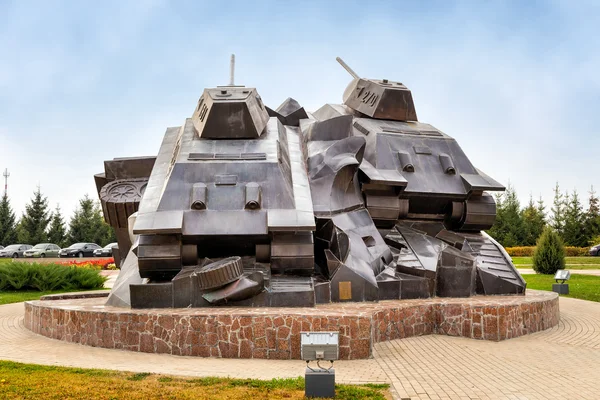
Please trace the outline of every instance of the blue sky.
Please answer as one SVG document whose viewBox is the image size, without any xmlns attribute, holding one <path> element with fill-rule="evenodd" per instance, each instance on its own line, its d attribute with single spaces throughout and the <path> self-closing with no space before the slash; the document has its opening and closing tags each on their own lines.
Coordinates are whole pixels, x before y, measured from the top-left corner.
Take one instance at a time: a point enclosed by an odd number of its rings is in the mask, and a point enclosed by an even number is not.
<svg viewBox="0 0 600 400">
<path fill-rule="evenodd" d="M 262 1 L 170 1 L 39 2 L 0 0 L 0 167 L 10 169 L 9 194 L 19 216 L 38 183 L 53 207 L 58 203 L 68 216 L 85 193 L 96 197 L 92 174 L 103 171 L 103 160 L 115 157 L 156 154 L 166 127 L 181 125 L 192 113 L 202 89 L 228 83 L 229 54 L 237 54 L 236 83 L 257 88 L 266 104 L 275 108 L 290 95 L 311 111 L 328 102 L 339 102 L 350 77 L 334 60 L 337 55 L 345 59 L 361 76 L 402 81 L 412 90 L 419 118 L 456 138 L 474 164 L 498 181 L 515 185 L 522 201 L 541 195 L 549 204 L 555 182 L 570 191 L 576 189 L 585 199 L 592 183 L 600 190 L 600 137 L 597 132 L 600 103 L 600 3 L 592 1 L 472 1 L 391 2 L 381 1 Z"/>
</svg>

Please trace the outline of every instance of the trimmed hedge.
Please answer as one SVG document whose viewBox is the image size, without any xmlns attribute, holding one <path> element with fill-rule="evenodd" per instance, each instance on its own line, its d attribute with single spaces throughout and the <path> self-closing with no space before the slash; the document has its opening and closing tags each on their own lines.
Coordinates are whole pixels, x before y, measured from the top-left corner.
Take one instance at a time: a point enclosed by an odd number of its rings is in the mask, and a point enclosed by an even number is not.
<svg viewBox="0 0 600 400">
<path fill-rule="evenodd" d="M 8 263 L 0 264 L 0 290 L 4 291 L 11 290 L 34 290 L 43 291 L 66 290 L 91 289 L 98 289 L 102 288 L 107 278 L 99 274 L 99 271 L 85 268 L 69 267 L 57 264 L 44 264 L 20 262 L 10 262 Z"/>
<path fill-rule="evenodd" d="M 505 248 L 510 257 L 533 257 L 536 247 L 534 246 L 522 246 L 518 247 L 509 247 Z M 584 247 L 564 246 L 565 256 L 570 257 L 574 257 L 589 256 L 589 247 Z"/>
</svg>

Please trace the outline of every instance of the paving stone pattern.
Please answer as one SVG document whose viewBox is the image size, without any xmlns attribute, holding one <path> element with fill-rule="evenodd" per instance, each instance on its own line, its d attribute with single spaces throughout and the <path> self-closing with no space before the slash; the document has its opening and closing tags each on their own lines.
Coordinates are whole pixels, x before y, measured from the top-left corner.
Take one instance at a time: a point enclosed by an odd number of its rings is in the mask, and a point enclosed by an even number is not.
<svg viewBox="0 0 600 400">
<path fill-rule="evenodd" d="M 391 384 L 397 398 L 432 399 L 599 399 L 600 388 L 600 304 L 562 297 L 560 301 L 561 317 L 558 325 L 545 331 L 508 340 L 495 342 L 437 335 L 415 337 L 378 343 L 374 347 L 374 359 L 339 361 L 335 363 L 337 381 L 345 383 L 386 382 Z M 183 357 L 164 354 L 137 353 L 86 346 L 50 339 L 33 333 L 24 327 L 24 308 L 22 303 L 0 306 L 0 359 L 48 365 L 60 365 L 84 368 L 98 368 L 188 376 L 223 376 L 266 379 L 301 376 L 304 372 L 304 362 L 292 360 L 261 360 Z"/>
<path fill-rule="evenodd" d="M 482 296 L 460 299 L 441 299 L 386 301 L 375 303 L 354 303 L 321 305 L 314 308 L 230 308 L 134 310 L 103 306 L 105 298 L 34 301 L 25 303 L 25 326 L 34 332 L 52 338 L 97 347 L 120 349 L 148 353 L 163 353 L 186 356 L 273 359 L 300 359 L 300 331 L 335 331 L 340 333 L 340 359 L 347 360 L 370 358 L 372 354 L 374 343 L 436 333 L 497 341 L 547 329 L 558 324 L 558 295 L 547 292 L 531 292 L 525 296 Z"/>
</svg>

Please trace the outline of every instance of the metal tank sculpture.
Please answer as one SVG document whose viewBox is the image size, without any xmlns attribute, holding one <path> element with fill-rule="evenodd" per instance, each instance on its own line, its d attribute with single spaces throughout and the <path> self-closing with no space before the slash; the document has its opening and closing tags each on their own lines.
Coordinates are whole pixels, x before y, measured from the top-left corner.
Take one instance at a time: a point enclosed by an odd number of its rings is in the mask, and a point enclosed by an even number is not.
<svg viewBox="0 0 600 400">
<path fill-rule="evenodd" d="M 121 158 L 104 162 L 105 172 L 95 176 L 105 218 L 115 229 L 120 247 L 116 258 L 122 269 L 106 304 L 138 308 L 165 307 L 254 306 L 313 306 L 319 303 L 441 297 L 465 297 L 473 295 L 523 294 L 526 286 L 503 248 L 483 231 L 493 225 L 496 213 L 495 201 L 487 192 L 504 190 L 503 186 L 474 167 L 454 139 L 430 125 L 418 122 L 411 91 L 400 82 L 360 78 L 338 57 L 338 61 L 354 77 L 343 95 L 343 105 L 327 104 L 311 114 L 289 97 L 276 111 L 265 106 L 256 89 L 234 85 L 232 56 L 230 85 L 204 90 L 192 115 L 182 126 L 167 129 L 157 157 Z"/>
</svg>

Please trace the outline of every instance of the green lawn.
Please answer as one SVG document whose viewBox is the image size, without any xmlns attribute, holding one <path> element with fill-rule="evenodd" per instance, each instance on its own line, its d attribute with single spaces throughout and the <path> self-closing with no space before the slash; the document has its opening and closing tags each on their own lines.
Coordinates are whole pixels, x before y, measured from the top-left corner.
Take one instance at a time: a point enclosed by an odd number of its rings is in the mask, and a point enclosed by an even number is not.
<svg viewBox="0 0 600 400">
<path fill-rule="evenodd" d="M 600 257 L 566 257 L 566 269 L 600 269 Z M 513 262 L 517 268 L 532 268 L 532 257 L 512 257 Z"/>
<path fill-rule="evenodd" d="M 213 399 L 217 400 L 254 399 L 304 399 L 304 378 L 282 379 L 267 380 L 216 378 L 212 377 L 191 379 L 145 373 L 137 373 L 90 369 L 70 368 L 17 363 L 6 361 L 0 361 L 0 399 L 7 399 L 127 399 L 138 400 L 155 399 Z M 391 399 L 389 385 L 381 384 L 371 385 L 336 385 L 336 400 L 354 400 L 367 399 L 382 400 Z"/>
<path fill-rule="evenodd" d="M 568 282 L 570 294 L 564 296 L 580 299 L 600 302 L 600 277 L 587 275 L 573 274 Z M 552 291 L 552 284 L 557 282 L 553 279 L 553 275 L 530 274 L 526 274 L 521 276 L 527 283 L 527 288 L 530 289 Z"/>
<path fill-rule="evenodd" d="M 0 291 L 0 305 L 20 302 L 32 300 L 38 300 L 42 296 L 52 294 L 65 293 L 81 291 L 89 291 L 89 289 L 84 290 L 68 290 L 46 291 L 41 292 L 41 291 L 28 290 L 18 291 Z"/>
</svg>

